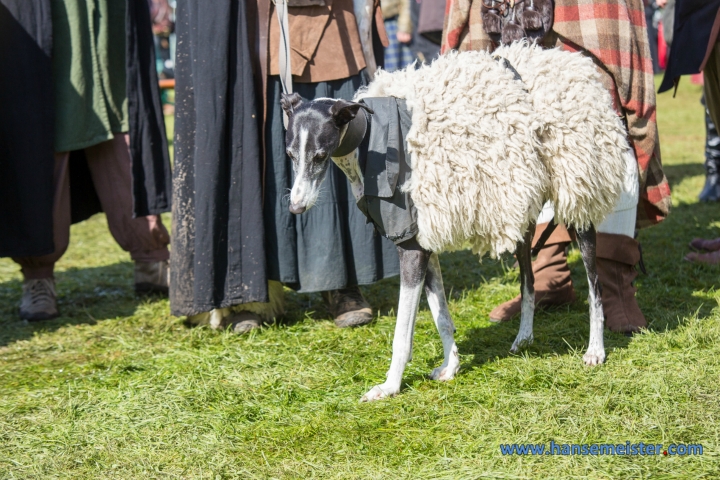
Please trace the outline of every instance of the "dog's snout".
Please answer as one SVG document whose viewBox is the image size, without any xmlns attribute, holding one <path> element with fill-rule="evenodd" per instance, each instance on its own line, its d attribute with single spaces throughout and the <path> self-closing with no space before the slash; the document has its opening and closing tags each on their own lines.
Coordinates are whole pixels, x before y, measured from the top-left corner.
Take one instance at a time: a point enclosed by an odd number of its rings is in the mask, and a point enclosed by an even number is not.
<svg viewBox="0 0 720 480">
<path fill-rule="evenodd" d="M 307 207 L 296 204 L 292 204 L 292 202 L 289 207 L 290 212 L 294 214 L 301 214 L 305 212 Z"/>
</svg>

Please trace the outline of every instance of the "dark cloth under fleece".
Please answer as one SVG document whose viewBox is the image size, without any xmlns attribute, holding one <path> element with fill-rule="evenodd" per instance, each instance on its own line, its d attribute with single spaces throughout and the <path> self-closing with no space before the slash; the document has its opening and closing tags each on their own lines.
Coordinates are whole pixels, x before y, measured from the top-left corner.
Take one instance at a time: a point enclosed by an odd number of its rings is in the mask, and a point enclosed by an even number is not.
<svg viewBox="0 0 720 480">
<path fill-rule="evenodd" d="M 171 310 L 174 315 L 192 315 L 243 303 L 268 301 L 262 208 L 262 167 L 257 102 L 253 81 L 245 0 L 184 0 L 178 3 L 177 18 L 175 156 L 173 183 L 173 211 L 170 295 Z"/>
<path fill-rule="evenodd" d="M 54 106 L 52 75 L 52 21 L 50 0 L 0 0 L 0 225 L 4 226 L 0 239 L 0 256 L 39 256 L 54 252 L 53 237 Z M 126 36 L 127 92 L 133 175 L 134 215 L 139 216 L 162 213 L 170 209 L 170 167 L 157 79 L 148 4 L 146 0 L 127 0 Z M 81 153 L 72 152 L 71 159 L 72 221 L 80 221 L 101 210 L 87 166 Z"/>
<path fill-rule="evenodd" d="M 347 178 L 337 166 L 330 164 L 317 204 L 299 216 L 289 212 L 289 191 L 294 179 L 291 160 L 286 154 L 285 139 L 280 102 L 281 86 L 278 76 L 270 76 L 268 82 L 266 145 L 267 150 L 265 203 L 264 207 L 268 277 L 282 282 L 294 289 L 303 292 L 317 292 L 344 288 L 348 286 L 371 284 L 381 279 L 400 274 L 397 251 L 393 243 L 379 235 L 357 207 Z M 296 83 L 293 88 L 305 101 L 325 97 L 350 100 L 357 89 L 365 83 L 362 73 L 345 79 L 315 83 Z"/>
<path fill-rule="evenodd" d="M 364 195 L 356 204 L 381 235 L 398 244 L 410 239 L 418 234 L 417 213 L 409 194 L 401 189 L 411 178 L 410 155 L 407 149 L 406 137 L 411 125 L 411 114 L 407 108 L 405 100 L 391 97 L 366 98 L 362 101 L 374 111 L 374 115 L 368 115 L 368 132 L 359 149 L 360 166 L 364 176 Z"/>
</svg>

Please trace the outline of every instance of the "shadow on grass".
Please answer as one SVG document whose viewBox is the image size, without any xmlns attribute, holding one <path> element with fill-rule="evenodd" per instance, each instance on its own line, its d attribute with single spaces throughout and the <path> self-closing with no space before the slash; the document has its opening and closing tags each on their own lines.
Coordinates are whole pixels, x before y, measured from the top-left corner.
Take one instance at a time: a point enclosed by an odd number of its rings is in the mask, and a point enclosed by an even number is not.
<svg viewBox="0 0 720 480">
<path fill-rule="evenodd" d="M 490 278 L 503 275 L 512 263 L 494 260 L 486 259 L 480 264 L 477 257 L 468 250 L 441 254 L 441 261 L 445 287 L 448 298 L 460 299 L 465 291 L 474 290 Z M 290 293 L 285 296 L 287 314 L 278 322 L 283 325 L 291 325 L 308 318 L 318 321 L 332 320 L 320 293 Z M 362 293 L 372 306 L 375 316 L 394 316 L 397 309 L 399 296 L 399 277 L 391 277 L 371 285 L 361 286 Z M 426 300 L 423 296 L 420 308 L 427 308 Z M 515 262 L 513 257 L 510 262 Z"/>
<path fill-rule="evenodd" d="M 652 331 L 672 330 L 678 327 L 684 318 L 708 316 L 717 303 L 711 296 L 720 268 L 694 265 L 682 261 L 690 236 L 720 237 L 719 228 L 711 226 L 720 206 L 691 204 L 676 207 L 670 217 L 658 226 L 642 231 L 639 239 L 642 243 L 648 275 L 640 274 L 637 280 L 638 302 L 648 321 L 648 329 Z M 578 300 L 571 306 L 536 311 L 534 332 L 535 342 L 526 350 L 530 356 L 564 355 L 574 352 L 582 354 L 587 346 L 589 327 L 586 275 L 579 254 L 572 254 L 569 262 Z M 482 263 L 469 250 L 441 254 L 445 290 L 449 300 L 456 300 L 486 284 L 492 279 L 503 278 L 503 283 L 520 286 L 515 274 L 507 274 L 515 260 L 510 256 L 497 260 L 484 259 Z M 509 349 L 518 331 L 519 317 L 505 323 L 495 324 L 485 321 L 483 325 L 465 329 L 456 341 L 464 359 L 462 368 L 471 368 L 499 358 L 510 356 Z M 281 323 L 289 325 L 307 318 L 322 321 L 332 321 L 319 294 L 291 294 L 287 296 L 289 314 Z M 391 278 L 363 288 L 364 294 L 373 306 L 376 313 L 382 316 L 395 316 L 399 292 L 399 279 Z M 613 349 L 627 347 L 633 338 L 605 330 L 606 351 L 610 357 Z M 433 368 L 442 362 L 442 357 L 428 361 L 428 367 Z M 415 383 L 409 376 L 404 382 L 408 385 Z M 424 299 L 420 308 L 427 309 Z"/>
<path fill-rule="evenodd" d="M 66 325 L 93 324 L 103 320 L 133 315 L 138 305 L 148 300 L 135 296 L 133 288 L 133 262 L 122 262 L 112 265 L 90 268 L 72 268 L 55 274 L 59 309 L 61 314 L 59 318 L 50 321 L 28 322 L 20 320 L 18 316 L 18 307 L 22 292 L 22 284 L 20 280 L 16 280 L 0 283 L 0 346 L 5 346 L 13 342 L 29 338 L 38 333 L 56 330 Z"/>
<path fill-rule="evenodd" d="M 671 185 L 679 185 L 685 178 L 705 175 L 705 166 L 701 163 L 692 163 L 690 164 L 668 165 L 663 165 L 663 170 Z"/>
</svg>

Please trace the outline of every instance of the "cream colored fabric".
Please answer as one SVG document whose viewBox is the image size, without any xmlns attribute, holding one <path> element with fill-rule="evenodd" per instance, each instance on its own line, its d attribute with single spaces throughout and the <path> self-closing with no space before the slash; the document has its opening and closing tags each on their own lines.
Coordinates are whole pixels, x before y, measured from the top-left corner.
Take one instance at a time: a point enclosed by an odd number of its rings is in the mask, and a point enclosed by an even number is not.
<svg viewBox="0 0 720 480">
<path fill-rule="evenodd" d="M 634 239 L 636 225 L 637 207 L 639 199 L 639 177 L 636 158 L 632 149 L 627 149 L 625 156 L 625 175 L 622 189 L 620 197 L 614 209 L 597 228 L 597 231 L 601 233 L 624 235 Z"/>
</svg>

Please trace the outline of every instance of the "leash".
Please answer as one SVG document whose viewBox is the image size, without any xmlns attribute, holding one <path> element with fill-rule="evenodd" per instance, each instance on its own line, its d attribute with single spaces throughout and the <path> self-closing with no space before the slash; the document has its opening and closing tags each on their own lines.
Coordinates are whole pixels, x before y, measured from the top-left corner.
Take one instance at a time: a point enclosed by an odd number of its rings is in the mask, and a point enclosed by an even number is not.
<svg viewBox="0 0 720 480">
<path fill-rule="evenodd" d="M 332 158 L 337 158 L 345 156 L 351 153 L 358 148 L 360 144 L 363 140 L 367 132 L 368 121 L 367 114 L 364 109 L 360 108 L 355 118 L 348 123 L 346 131 L 339 145 L 331 155 Z"/>
<path fill-rule="evenodd" d="M 293 93 L 291 64 L 290 51 L 290 36 L 288 20 L 288 7 L 287 0 L 272 0 L 275 4 L 277 17 L 280 29 L 279 44 L 279 65 L 280 77 L 283 93 L 287 95 Z M 288 125 L 288 115 L 283 111 L 283 122 L 286 129 Z"/>
</svg>

